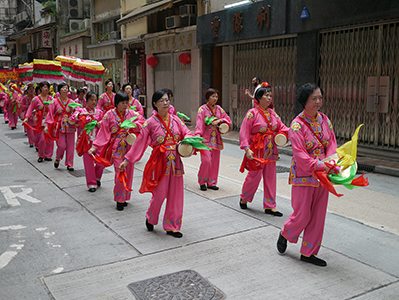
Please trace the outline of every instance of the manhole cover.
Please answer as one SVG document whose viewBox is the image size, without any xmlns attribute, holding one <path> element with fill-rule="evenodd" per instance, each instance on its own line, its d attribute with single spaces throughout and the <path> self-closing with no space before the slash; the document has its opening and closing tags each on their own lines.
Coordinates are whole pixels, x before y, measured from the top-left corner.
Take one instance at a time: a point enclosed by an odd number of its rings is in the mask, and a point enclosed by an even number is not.
<svg viewBox="0 0 399 300">
<path fill-rule="evenodd" d="M 281 166 L 276 166 L 276 173 L 280 173 L 289 172 L 290 170 L 289 168 Z"/>
<path fill-rule="evenodd" d="M 26 136 L 24 132 L 17 132 L 15 133 L 7 133 L 5 134 L 8 138 L 13 139 L 27 138 L 26 137 Z"/>
<path fill-rule="evenodd" d="M 128 287 L 130 290 L 138 300 L 147 300 L 151 299 L 158 300 L 165 299 L 172 300 L 183 299 L 187 300 L 191 299 L 214 300 L 224 299 L 225 295 L 196 272 L 192 270 L 186 270 L 178 272 L 153 278 L 129 284 Z"/>
<path fill-rule="evenodd" d="M 67 172 L 71 175 L 75 177 L 85 177 L 85 170 L 83 169 L 76 169 L 73 171 L 69 172 Z M 104 169 L 103 172 L 103 174 L 111 173 L 112 172 L 106 169 Z"/>
</svg>

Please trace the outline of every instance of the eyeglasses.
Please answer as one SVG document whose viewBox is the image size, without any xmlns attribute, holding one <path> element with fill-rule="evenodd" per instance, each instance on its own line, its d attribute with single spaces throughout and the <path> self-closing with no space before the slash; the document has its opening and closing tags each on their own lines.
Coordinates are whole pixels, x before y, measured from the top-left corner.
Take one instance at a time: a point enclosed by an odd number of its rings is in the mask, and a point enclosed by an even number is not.
<svg viewBox="0 0 399 300">
<path fill-rule="evenodd" d="M 156 102 L 160 104 L 162 103 L 166 103 L 170 102 L 170 99 L 161 99 Z"/>
</svg>

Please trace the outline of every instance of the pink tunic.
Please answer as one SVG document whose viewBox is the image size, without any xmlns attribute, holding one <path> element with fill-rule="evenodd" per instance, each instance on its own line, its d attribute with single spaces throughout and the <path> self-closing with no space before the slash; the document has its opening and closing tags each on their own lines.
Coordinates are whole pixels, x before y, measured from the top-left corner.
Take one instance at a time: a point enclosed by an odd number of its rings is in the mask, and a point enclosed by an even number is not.
<svg viewBox="0 0 399 300">
<path fill-rule="evenodd" d="M 110 95 L 106 92 L 101 95 L 100 96 L 98 100 L 97 107 L 98 108 L 103 111 L 103 115 L 105 115 L 106 112 L 111 109 L 114 108 L 114 103 L 115 93 L 113 93 Z"/>
<path fill-rule="evenodd" d="M 31 98 L 30 99 L 28 95 L 26 95 L 22 98 L 20 106 L 20 117 L 23 121 L 25 119 L 26 113 L 33 99 L 33 97 Z M 26 132 L 28 137 L 28 141 L 30 145 L 33 145 L 35 142 L 35 131 L 32 129 L 28 127 L 26 127 Z M 34 128 L 33 121 L 32 119 L 28 119 L 27 123 L 30 127 Z"/>
<path fill-rule="evenodd" d="M 125 189 L 124 185 L 121 183 L 117 177 L 120 171 L 118 167 L 123 161 L 127 152 L 133 147 L 126 142 L 127 134 L 128 134 L 127 130 L 120 127 L 124 120 L 128 120 L 134 117 L 138 117 L 133 122 L 138 126 L 133 129 L 129 129 L 129 132 L 139 133 L 145 121 L 145 119 L 138 113 L 132 110 L 126 110 L 122 119 L 115 108 L 110 110 L 105 114 L 101 123 L 101 127 L 93 144 L 94 147 L 99 148 L 106 146 L 109 142 L 113 143 L 112 148 L 112 157 L 111 162 L 114 164 L 115 174 L 114 201 L 119 202 L 123 202 L 130 200 L 131 192 Z M 126 170 L 126 177 L 131 180 L 126 184 L 131 189 L 133 178 L 134 165 L 132 163 Z M 136 143 L 134 145 L 136 149 Z"/>
<path fill-rule="evenodd" d="M 272 209 L 276 207 L 276 162 L 278 159 L 278 150 L 274 140 L 275 134 L 279 132 L 288 132 L 289 129 L 283 124 L 279 116 L 275 113 L 273 109 L 269 108 L 266 111 L 259 107 L 264 112 L 267 122 L 257 108 L 253 108 L 248 111 L 241 126 L 240 133 L 240 149 L 248 149 L 253 141 L 255 136 L 261 136 L 263 139 L 263 148 L 255 151 L 254 156 L 259 158 L 263 158 L 272 162 L 268 164 L 263 164 L 260 170 L 249 171 L 243 185 L 241 196 L 242 199 L 248 202 L 252 202 L 262 176 L 264 185 L 263 208 L 266 209 Z"/>
<path fill-rule="evenodd" d="M 144 116 L 144 111 L 142 106 L 140 102 L 136 99 L 132 97 L 129 101 L 129 105 L 130 107 L 135 106 L 136 106 L 136 107 L 135 111 L 139 113 L 142 116 Z"/>
<path fill-rule="evenodd" d="M 183 177 L 184 171 L 182 161 L 175 145 L 167 145 L 165 154 L 167 163 L 167 168 L 164 176 L 158 185 L 155 187 L 146 216 L 149 222 L 154 225 L 158 224 L 159 215 L 163 202 L 167 197 L 167 203 L 165 208 L 165 212 L 163 220 L 163 226 L 166 231 L 175 230 L 180 230 L 182 222 L 184 195 Z M 159 146 L 164 143 L 168 144 L 173 142 L 166 129 L 156 116 L 151 116 L 144 124 L 141 132 L 135 143 L 134 152 L 133 149 L 126 154 L 125 159 L 131 163 L 128 166 L 141 159 L 148 145 L 155 147 Z M 170 119 L 169 129 L 173 137 L 175 143 L 179 143 L 183 139 L 188 136 L 192 136 L 191 132 L 179 118 L 173 115 L 169 115 Z"/>
<path fill-rule="evenodd" d="M 198 174 L 198 183 L 201 185 L 207 184 L 209 186 L 216 186 L 217 184 L 220 161 L 220 152 L 223 148 L 223 140 L 217 126 L 213 125 L 207 125 L 205 122 L 205 118 L 214 116 L 218 119 L 230 126 L 232 123 L 230 118 L 220 105 L 215 105 L 213 108 L 206 104 L 200 107 L 198 111 L 196 125 L 194 133 L 196 136 L 200 136 L 205 139 L 204 144 L 212 149 L 211 151 L 203 151 L 201 154 L 201 165 Z"/>
<path fill-rule="evenodd" d="M 20 106 L 20 101 L 22 97 L 22 94 L 18 94 L 16 91 L 11 97 L 7 94 L 6 96 L 5 107 L 8 113 L 9 127 L 16 127 L 17 125 L 18 118 Z"/>
<path fill-rule="evenodd" d="M 302 231 L 304 231 L 301 249 L 301 254 L 306 256 L 317 255 L 321 245 L 328 202 L 328 191 L 318 183 L 314 176 L 314 172 L 324 170 L 325 164 L 321 160 L 335 153 L 337 146 L 336 140 L 332 125 L 329 119 L 323 114 L 319 112 L 315 119 L 304 111 L 296 117 L 291 124 L 289 135 L 293 151 L 293 155 L 289 182 L 292 186 L 292 190 L 291 203 L 294 211 L 293 212 L 283 226 L 281 233 L 289 242 L 296 243 Z M 315 133 L 318 136 L 322 143 L 315 137 Z M 305 124 L 306 122 L 312 129 L 312 130 Z"/>
</svg>

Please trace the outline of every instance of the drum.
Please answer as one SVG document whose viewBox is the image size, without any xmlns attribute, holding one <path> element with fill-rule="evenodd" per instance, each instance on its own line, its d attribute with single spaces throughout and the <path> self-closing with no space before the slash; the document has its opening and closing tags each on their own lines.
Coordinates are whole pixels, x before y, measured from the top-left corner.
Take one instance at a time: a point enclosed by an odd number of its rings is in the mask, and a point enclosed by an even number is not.
<svg viewBox="0 0 399 300">
<path fill-rule="evenodd" d="M 218 126 L 219 130 L 219 131 L 221 134 L 225 134 L 229 132 L 230 131 L 230 127 L 227 123 L 223 123 Z"/>
<path fill-rule="evenodd" d="M 276 145 L 281 147 L 287 144 L 288 140 L 287 134 L 283 132 L 280 132 L 275 135 L 274 141 Z"/>
<path fill-rule="evenodd" d="M 133 145 L 136 139 L 137 138 L 135 134 L 129 133 L 128 133 L 126 137 L 126 141 L 129 145 Z"/>
<path fill-rule="evenodd" d="M 191 145 L 184 143 L 180 143 L 178 146 L 178 150 L 179 154 L 183 157 L 188 157 L 192 155 L 194 151 L 194 149 Z"/>
</svg>

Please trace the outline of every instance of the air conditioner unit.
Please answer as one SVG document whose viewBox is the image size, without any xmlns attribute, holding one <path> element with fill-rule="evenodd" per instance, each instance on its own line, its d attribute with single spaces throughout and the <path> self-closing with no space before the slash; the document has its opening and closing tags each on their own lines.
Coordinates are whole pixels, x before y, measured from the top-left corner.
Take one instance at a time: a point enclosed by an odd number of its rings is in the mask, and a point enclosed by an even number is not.
<svg viewBox="0 0 399 300">
<path fill-rule="evenodd" d="M 171 17 L 167 17 L 166 20 L 166 29 L 168 29 L 180 27 L 180 16 L 173 16 Z"/>
<path fill-rule="evenodd" d="M 15 23 L 17 24 L 23 22 L 23 21 L 27 21 L 28 17 L 27 13 L 26 11 L 22 11 L 22 12 L 16 15 L 15 18 Z"/>
<path fill-rule="evenodd" d="M 180 16 L 192 15 L 196 15 L 196 5 L 182 5 L 184 6 L 180 6 Z"/>
<path fill-rule="evenodd" d="M 71 32 L 79 30 L 83 28 L 83 20 L 79 19 L 70 19 L 69 22 L 69 31 Z"/>
<path fill-rule="evenodd" d="M 84 19 L 83 22 L 83 28 L 87 29 L 91 27 L 90 19 Z"/>
<path fill-rule="evenodd" d="M 147 100 L 146 95 L 139 95 L 139 99 L 138 99 L 143 108 L 147 107 L 146 106 Z"/>
<path fill-rule="evenodd" d="M 68 10 L 69 18 L 77 19 L 79 18 L 83 18 L 83 6 L 82 4 L 83 0 L 68 0 Z"/>
<path fill-rule="evenodd" d="M 121 36 L 121 32 L 119 31 L 111 31 L 110 34 L 110 38 L 114 40 L 119 39 L 120 39 Z"/>
</svg>

